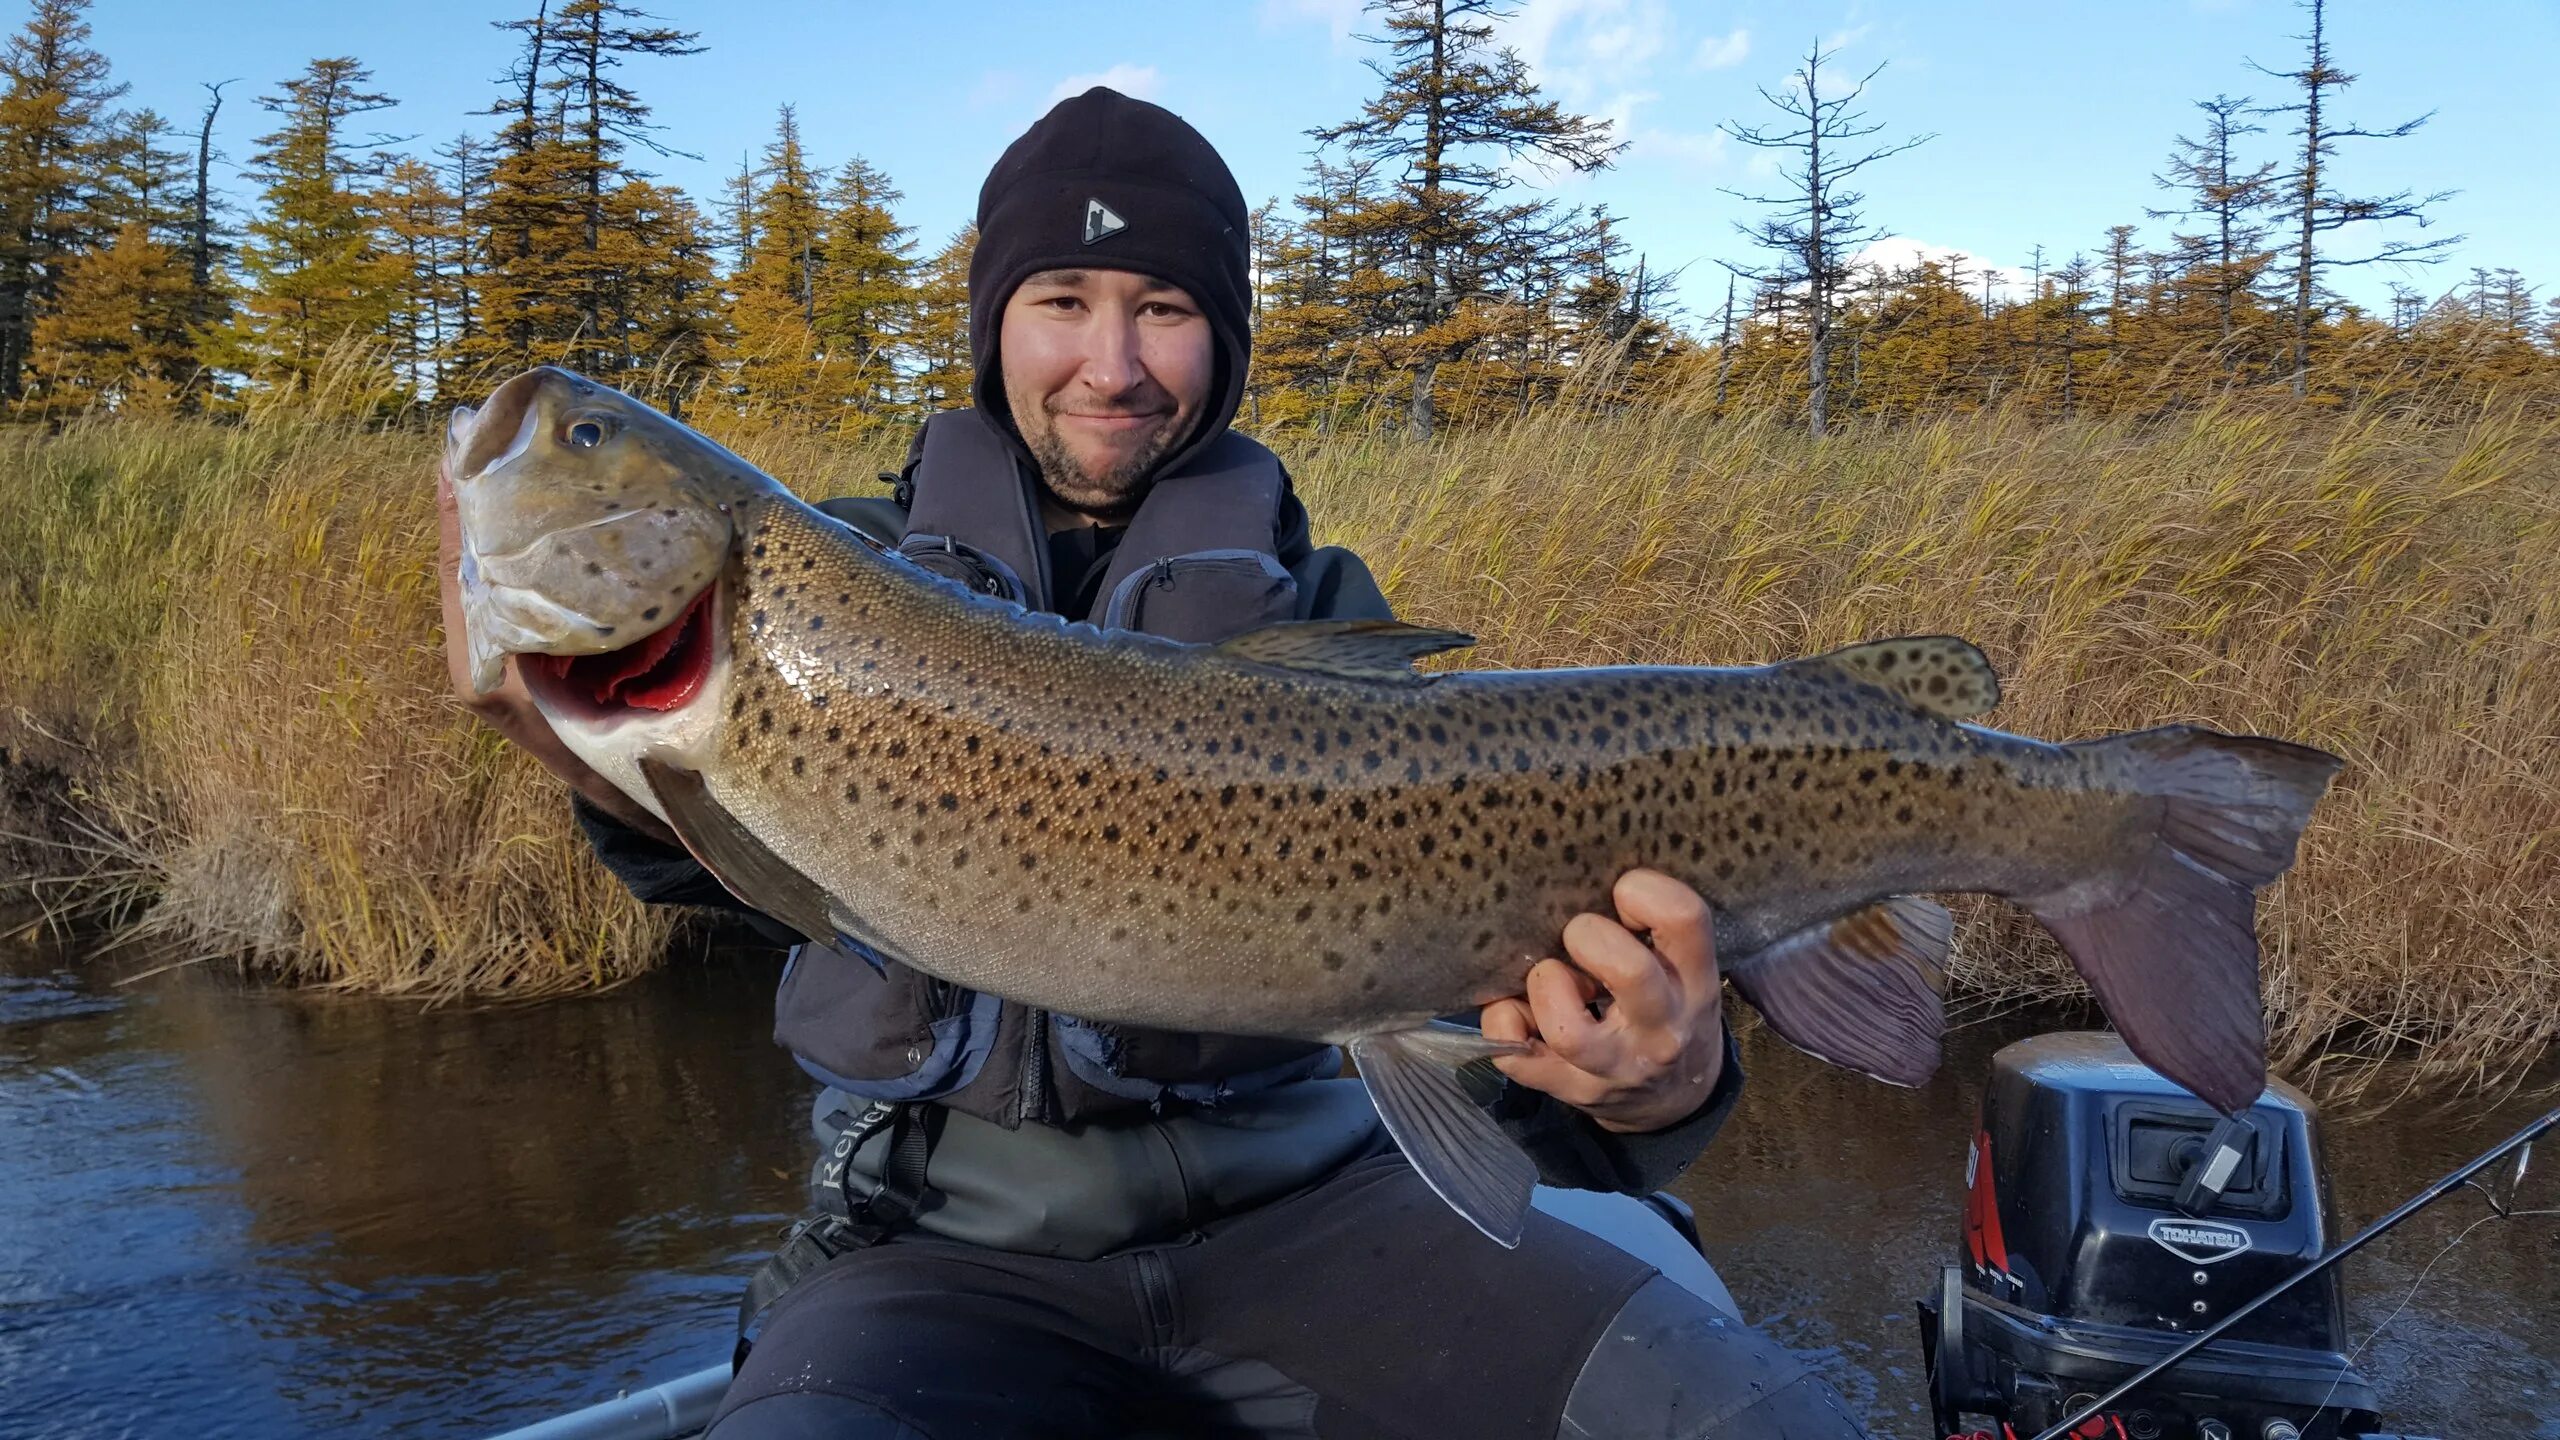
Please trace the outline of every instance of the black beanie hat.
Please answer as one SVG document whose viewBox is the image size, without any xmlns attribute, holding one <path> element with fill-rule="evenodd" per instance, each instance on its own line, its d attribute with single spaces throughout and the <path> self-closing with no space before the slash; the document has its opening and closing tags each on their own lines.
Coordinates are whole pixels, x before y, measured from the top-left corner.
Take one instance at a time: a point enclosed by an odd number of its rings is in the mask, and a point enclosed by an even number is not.
<svg viewBox="0 0 2560 1440">
<path fill-rule="evenodd" d="M 1140 272 L 1180 285 L 1202 307 L 1218 340 L 1217 390 L 1200 427 L 1169 463 L 1178 464 L 1228 427 L 1240 402 L 1250 356 L 1249 218 L 1239 186 L 1215 149 L 1192 126 L 1160 106 L 1098 86 L 1056 105 L 1003 153 L 981 187 L 976 217 L 979 234 L 968 277 L 975 403 L 1014 431 L 999 370 L 998 339 L 1004 307 L 1025 278 L 1048 269 L 1103 268 Z"/>
</svg>

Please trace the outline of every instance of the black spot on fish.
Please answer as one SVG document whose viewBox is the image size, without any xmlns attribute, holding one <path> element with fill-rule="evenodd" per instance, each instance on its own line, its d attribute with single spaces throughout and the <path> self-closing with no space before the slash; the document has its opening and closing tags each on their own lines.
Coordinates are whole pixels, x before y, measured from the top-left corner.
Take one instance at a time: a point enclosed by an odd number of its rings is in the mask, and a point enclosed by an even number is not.
<svg viewBox="0 0 2560 1440">
<path fill-rule="evenodd" d="M 1340 971 L 1347 963 L 1347 957 L 1335 951 L 1328 950 L 1321 953 L 1321 962 L 1327 971 Z"/>
</svg>

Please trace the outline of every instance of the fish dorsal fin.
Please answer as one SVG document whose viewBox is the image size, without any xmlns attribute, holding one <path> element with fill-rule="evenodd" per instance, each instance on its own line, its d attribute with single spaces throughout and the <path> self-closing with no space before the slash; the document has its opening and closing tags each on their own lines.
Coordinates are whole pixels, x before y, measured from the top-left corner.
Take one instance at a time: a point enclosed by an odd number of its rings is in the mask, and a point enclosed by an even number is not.
<svg viewBox="0 0 2560 1440">
<path fill-rule="evenodd" d="M 1983 714 L 1997 705 L 2001 694 L 1997 671 L 1973 644 L 1954 636 L 1924 634 L 1858 644 L 1794 664 L 1833 666 L 1870 685 L 1894 693 L 1918 708 L 1948 719 L 1963 720 Z"/>
<path fill-rule="evenodd" d="M 1233 659 L 1273 667 L 1347 679 L 1419 684 L 1428 679 L 1414 669 L 1414 662 L 1424 656 L 1475 645 L 1475 637 L 1459 632 L 1424 628 L 1389 620 L 1362 619 L 1284 622 L 1249 631 L 1215 647 L 1219 653 Z"/>
</svg>

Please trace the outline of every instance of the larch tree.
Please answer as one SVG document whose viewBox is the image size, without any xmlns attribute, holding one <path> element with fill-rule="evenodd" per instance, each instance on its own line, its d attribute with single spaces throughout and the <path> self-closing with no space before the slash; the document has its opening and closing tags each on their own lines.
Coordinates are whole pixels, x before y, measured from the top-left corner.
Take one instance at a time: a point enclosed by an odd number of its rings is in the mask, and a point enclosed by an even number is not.
<svg viewBox="0 0 2560 1440">
<path fill-rule="evenodd" d="M 605 232 L 608 255 L 616 258 L 620 279 L 610 293 L 609 323 L 618 340 L 626 374 L 616 383 L 654 401 L 681 420 L 691 397 L 711 379 L 715 357 L 727 341 L 727 319 L 717 282 L 718 238 L 693 202 L 677 190 L 644 180 L 629 180 L 611 194 L 611 223 Z"/>
<path fill-rule="evenodd" d="M 461 338 L 462 357 L 493 384 L 502 374 L 538 363 L 568 361 L 583 338 L 581 299 L 562 259 L 581 244 L 585 224 L 577 177 L 560 129 L 562 94 L 545 89 L 557 61 L 549 0 L 540 0 L 535 16 L 491 23 L 522 37 L 522 47 L 500 82 L 504 89 L 486 113 L 502 116 L 481 200 L 474 317 Z"/>
<path fill-rule="evenodd" d="M 909 378 L 909 393 L 920 414 L 969 404 L 974 378 L 974 357 L 970 341 L 967 277 L 977 238 L 975 227 L 968 225 L 918 268 L 909 343 L 913 371 Z"/>
<path fill-rule="evenodd" d="M 2206 230 L 2173 234 L 2172 243 L 2179 257 L 2183 288 L 2211 295 L 2218 347 L 2230 346 L 2244 299 L 2254 293 L 2273 257 L 2266 245 L 2265 213 L 2271 203 L 2276 162 L 2248 165 L 2235 154 L 2238 139 L 2263 131 L 2247 118 L 2254 114 L 2249 97 L 2218 96 L 2195 104 L 2207 117 L 2200 137 L 2178 136 L 2167 169 L 2154 177 L 2156 183 L 2181 195 L 2183 205 L 2148 211 L 2152 218 L 2187 218 L 2205 222 Z M 2233 360 L 2226 350 L 2222 358 L 2226 366 Z"/>
<path fill-rule="evenodd" d="M 1429 437 L 1434 423 L 1434 383 L 1441 367 L 1464 359 L 1500 327 L 1490 312 L 1519 298 L 1506 286 L 1573 243 L 1570 224 L 1548 201 L 1504 202 L 1523 162 L 1584 173 L 1606 167 L 1622 149 L 1609 122 L 1571 114 L 1541 95 L 1520 55 L 1496 44 L 1496 24 L 1516 13 L 1513 0 L 1370 0 L 1368 12 L 1381 18 L 1388 61 L 1370 63 L 1384 85 L 1356 120 L 1309 132 L 1321 144 L 1401 173 L 1378 200 L 1337 217 L 1329 228 L 1340 238 L 1365 235 L 1400 252 L 1389 279 L 1364 310 L 1363 327 L 1370 335 L 1392 338 L 1392 352 L 1411 376 L 1406 425 L 1418 437 Z"/>
<path fill-rule="evenodd" d="M 2435 263 L 2465 237 L 2381 238 L 2365 251 L 2349 257 L 2323 250 L 2322 237 L 2353 227 L 2405 220 L 2423 229 L 2430 223 L 2427 208 L 2452 197 L 2450 190 L 2422 195 L 2408 189 L 2377 195 L 2351 195 L 2338 189 L 2327 168 L 2342 140 L 2404 138 L 2424 125 L 2432 113 L 2375 130 L 2339 122 L 2329 107 L 2356 79 L 2333 64 L 2325 29 L 2325 0 L 2302 0 L 2311 18 L 2302 67 L 2288 72 L 2258 67 L 2265 74 L 2292 82 L 2301 98 L 2262 112 L 2295 116 L 2292 168 L 2274 181 L 2280 198 L 2278 216 L 2288 235 L 2291 325 L 2290 386 L 2296 398 L 2307 396 L 2315 323 L 2327 306 L 2322 276 L 2332 269 L 2384 263 Z"/>
<path fill-rule="evenodd" d="M 453 327 L 448 339 L 448 363 L 474 351 L 474 329 L 482 304 L 475 281 L 475 252 L 486 230 L 484 209 L 491 162 L 489 147 L 480 138 L 465 131 L 434 153 L 445 165 L 438 178 L 452 198 L 456 242 L 451 251 Z"/>
<path fill-rule="evenodd" d="M 402 156 L 385 173 L 376 202 L 389 272 L 396 276 L 386 329 L 394 363 L 415 395 L 451 398 L 449 367 L 463 310 L 456 264 L 466 239 L 457 199 L 435 167 L 414 156 Z"/>
<path fill-rule="evenodd" d="M 174 410 L 198 366 L 188 319 L 189 286 L 180 252 L 151 238 L 148 227 L 137 218 L 124 224 L 109 244 L 83 252 L 65 266 L 54 301 L 37 320 L 28 372 L 27 411 L 42 418 L 59 419 L 92 412 L 132 415 Z"/>
<path fill-rule="evenodd" d="M 914 311 L 910 273 L 915 267 L 911 229 L 896 222 L 892 208 L 901 197 L 882 170 L 857 157 L 837 171 L 823 198 L 822 267 L 815 281 L 814 328 L 826 354 L 829 388 L 850 402 L 852 423 L 870 424 L 898 413 L 901 399 L 899 358 Z"/>
<path fill-rule="evenodd" d="M 579 333 L 594 355 L 586 368 L 610 377 L 633 363 L 629 336 L 615 332 L 615 316 L 630 309 L 614 294 L 634 279 L 625 266 L 648 258 L 634 246 L 608 244 L 607 233 L 618 220 L 628 229 L 634 206 L 614 204 L 611 192 L 644 175 L 621 164 L 621 154 L 633 144 L 661 155 L 675 154 L 659 140 L 647 105 L 614 74 L 633 56 L 675 57 L 700 53 L 697 33 L 652 23 L 653 17 L 619 0 L 566 0 L 548 15 L 549 82 L 564 123 L 551 140 L 559 152 L 552 170 L 578 214 L 574 251 L 558 258 L 557 271 L 575 299 Z"/>
<path fill-rule="evenodd" d="M 774 139 L 765 147 L 752 219 L 755 238 L 731 284 L 733 333 L 724 358 L 732 380 L 749 409 L 806 423 L 832 423 L 822 375 L 823 347 L 817 328 L 817 279 L 822 256 L 824 218 L 813 173 L 803 149 L 793 106 L 781 106 Z"/>
<path fill-rule="evenodd" d="M 1831 385 L 1831 331 L 1842 309 L 1842 292 L 1851 280 L 1850 256 L 1882 232 L 1868 225 L 1859 211 L 1865 196 L 1848 188 L 1847 181 L 1869 166 L 1912 149 L 1935 137 L 1922 135 L 1868 148 L 1858 144 L 1886 128 L 1856 108 L 1881 64 L 1853 82 L 1829 89 L 1823 69 L 1836 52 L 1818 43 L 1810 48 L 1781 90 L 1759 89 L 1763 99 L 1787 119 L 1762 126 L 1727 122 L 1722 131 L 1744 145 L 1781 154 L 1779 175 L 1788 188 L 1770 196 L 1727 191 L 1768 211 L 1758 223 L 1738 228 L 1772 260 L 1741 272 L 1802 313 L 1805 322 L 1809 433 L 1819 439 L 1828 429 Z"/>
<path fill-rule="evenodd" d="M 28 23 L 0 49 L 0 234 L 0 401 L 19 401 L 38 317 L 53 298 L 67 264 L 85 249 L 105 242 L 115 231 L 93 204 L 105 134 L 105 107 L 124 93 L 125 86 L 111 82 L 107 59 L 88 45 L 87 0 L 35 0 Z"/>
<path fill-rule="evenodd" d="M 386 334 L 400 290 L 401 264 L 377 242 L 375 139 L 359 140 L 347 130 L 352 119 L 394 104 L 390 96 L 369 90 L 370 71 L 352 57 L 320 58 L 259 103 L 281 119 L 278 129 L 258 138 L 249 173 L 262 185 L 263 209 L 248 226 L 240 264 L 251 285 L 240 322 L 244 365 L 267 372 L 272 384 L 288 387 L 312 381 L 332 348 L 352 339 L 371 343 Z"/>
</svg>

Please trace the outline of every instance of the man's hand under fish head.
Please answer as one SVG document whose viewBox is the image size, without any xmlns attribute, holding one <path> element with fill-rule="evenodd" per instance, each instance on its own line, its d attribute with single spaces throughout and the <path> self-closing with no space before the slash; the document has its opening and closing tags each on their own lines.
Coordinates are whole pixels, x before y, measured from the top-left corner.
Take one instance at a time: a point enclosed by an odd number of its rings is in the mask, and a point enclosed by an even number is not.
<svg viewBox="0 0 2560 1440">
<path fill-rule="evenodd" d="M 1495 1001 L 1482 1010 L 1481 1030 L 1490 1039 L 1534 1042 L 1530 1054 L 1497 1057 L 1493 1063 L 1511 1079 L 1588 1113 L 1606 1130 L 1639 1134 L 1666 1128 L 1694 1114 L 1716 1087 L 1725 1059 L 1720 973 L 1715 959 L 1711 911 L 1694 889 L 1658 871 L 1637 868 L 1622 875 L 1611 891 L 1616 918 L 1585 912 L 1566 925 L 1562 939 L 1569 960 L 1544 959 L 1527 974 L 1524 996 Z M 1591 1005 L 1605 993 L 1610 1003 L 1595 1017 Z"/>
</svg>

